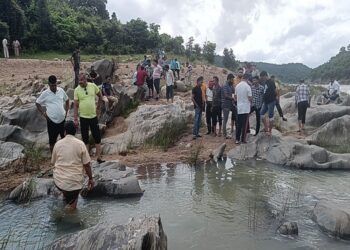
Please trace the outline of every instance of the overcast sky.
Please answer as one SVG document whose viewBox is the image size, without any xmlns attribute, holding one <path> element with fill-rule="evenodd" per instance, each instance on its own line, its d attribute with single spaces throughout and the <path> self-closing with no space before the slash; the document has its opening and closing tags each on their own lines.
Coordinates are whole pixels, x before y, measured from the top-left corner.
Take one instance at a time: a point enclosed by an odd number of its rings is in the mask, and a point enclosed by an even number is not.
<svg viewBox="0 0 350 250">
<path fill-rule="evenodd" d="M 327 61 L 339 51 L 340 47 L 350 45 L 350 0 L 344 0 L 221 0 L 194 0 L 190 1 L 180 0 L 108 0 L 107 7 L 110 13 L 116 12 L 117 16 L 123 23 L 138 17 L 148 22 L 160 24 L 162 33 L 167 33 L 173 36 L 180 35 L 187 41 L 190 36 L 194 37 L 196 42 L 202 44 L 207 40 L 217 43 L 216 53 L 221 54 L 225 47 L 232 48 L 237 58 L 242 61 L 261 61 L 275 63 L 301 62 L 311 67 L 315 67 Z"/>
</svg>

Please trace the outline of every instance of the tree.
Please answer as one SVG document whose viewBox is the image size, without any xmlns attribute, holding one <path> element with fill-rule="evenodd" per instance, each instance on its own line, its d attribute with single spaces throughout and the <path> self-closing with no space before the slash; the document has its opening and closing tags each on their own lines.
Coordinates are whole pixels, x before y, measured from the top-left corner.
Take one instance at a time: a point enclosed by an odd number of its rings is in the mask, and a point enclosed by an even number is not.
<svg viewBox="0 0 350 250">
<path fill-rule="evenodd" d="M 226 67 L 228 69 L 233 71 L 234 70 L 238 67 L 238 64 L 235 58 L 235 56 L 232 49 L 224 48 L 223 55 L 224 55 L 223 60 L 224 67 Z"/>
<path fill-rule="evenodd" d="M 216 44 L 209 41 L 208 41 L 204 43 L 203 48 L 203 56 L 209 63 L 213 63 L 215 58 L 215 56 Z"/>
<path fill-rule="evenodd" d="M 8 29 L 8 34 L 12 40 L 15 39 L 19 39 L 24 35 L 26 27 L 26 21 L 25 17 L 24 12 L 21 8 L 16 2 L 15 0 L 1 0 L 0 3 L 0 21 L 7 24 Z M 6 26 L 2 25 L 2 29 L 5 30 Z"/>
<path fill-rule="evenodd" d="M 340 49 L 340 53 L 346 52 L 346 49 L 343 45 Z"/>
<path fill-rule="evenodd" d="M 1 39 L 1 38 L 8 37 L 9 35 L 9 28 L 7 24 L 3 22 L 0 21 L 0 41 Z"/>
<path fill-rule="evenodd" d="M 107 19 L 109 18 L 109 14 L 106 8 L 107 0 L 67 0 L 70 5 L 78 10 L 82 10 L 86 13 L 94 16 L 96 15 L 102 18 L 103 19 Z"/>
<path fill-rule="evenodd" d="M 193 48 L 194 38 L 191 36 L 186 44 L 186 50 L 185 52 L 187 57 L 190 58 L 193 52 Z"/>
<path fill-rule="evenodd" d="M 200 59 L 201 55 L 202 49 L 199 44 L 195 44 L 193 49 L 194 51 L 195 57 L 198 59 Z"/>
</svg>

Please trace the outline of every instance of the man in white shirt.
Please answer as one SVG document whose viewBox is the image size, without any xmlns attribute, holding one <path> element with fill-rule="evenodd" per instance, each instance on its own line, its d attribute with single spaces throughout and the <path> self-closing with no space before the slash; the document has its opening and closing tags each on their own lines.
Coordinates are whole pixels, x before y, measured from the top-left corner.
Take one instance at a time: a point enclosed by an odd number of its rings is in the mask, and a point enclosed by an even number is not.
<svg viewBox="0 0 350 250">
<path fill-rule="evenodd" d="M 166 89 L 166 94 L 167 102 L 169 102 L 170 98 L 172 103 L 173 103 L 174 93 L 174 86 L 175 78 L 174 74 L 172 70 L 170 70 L 169 65 L 165 65 L 165 71 Z"/>
<path fill-rule="evenodd" d="M 4 58 L 9 58 L 8 43 L 8 42 L 6 38 L 5 37 L 2 41 L 4 56 Z"/>
<path fill-rule="evenodd" d="M 340 90 L 340 84 L 332 77 L 330 82 L 327 88 L 328 92 L 324 94 L 324 96 L 327 100 L 327 104 L 331 101 L 332 101 L 336 100 L 339 96 Z"/>
<path fill-rule="evenodd" d="M 20 43 L 18 40 L 14 40 L 16 41 L 13 41 L 13 47 L 15 54 L 16 57 L 19 57 Z"/>
<path fill-rule="evenodd" d="M 206 88 L 206 120 L 208 132 L 206 134 L 208 135 L 212 133 L 214 133 L 213 118 L 213 96 L 213 89 L 214 83 L 213 81 L 209 81 L 208 88 Z"/>
<path fill-rule="evenodd" d="M 49 88 L 43 91 L 36 101 L 36 105 L 38 110 L 47 121 L 47 126 L 49 139 L 50 151 L 52 153 L 53 148 L 57 140 L 58 135 L 60 135 L 61 139 L 64 138 L 64 124 L 67 113 L 69 109 L 69 100 L 67 95 L 63 89 L 57 86 L 57 80 L 56 76 L 52 75 L 48 78 Z M 42 106 L 46 106 L 45 110 Z"/>
<path fill-rule="evenodd" d="M 236 140 L 236 144 L 245 143 L 246 143 L 246 136 L 248 128 L 248 122 L 250 110 L 251 109 L 252 93 L 250 85 L 247 82 L 250 76 L 249 74 L 244 74 L 242 78 L 242 80 L 235 88 L 235 99 L 237 102 L 237 115 L 238 113 L 237 121 Z"/>
</svg>

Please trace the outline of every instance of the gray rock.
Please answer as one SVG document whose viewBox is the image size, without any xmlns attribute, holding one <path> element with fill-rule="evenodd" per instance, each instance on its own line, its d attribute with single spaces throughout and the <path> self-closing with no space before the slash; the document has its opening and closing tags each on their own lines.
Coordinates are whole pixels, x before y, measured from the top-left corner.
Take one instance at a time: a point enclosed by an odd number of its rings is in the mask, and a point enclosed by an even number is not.
<svg viewBox="0 0 350 250">
<path fill-rule="evenodd" d="M 176 88 L 174 88 L 175 92 L 187 92 L 188 90 L 186 86 L 183 81 L 175 81 L 175 84 Z"/>
<path fill-rule="evenodd" d="M 149 250 L 167 250 L 167 237 L 164 231 L 160 217 L 144 217 L 139 219 L 132 219 L 131 222 L 125 225 L 118 225 L 103 223 L 97 225 L 74 234 L 70 234 L 62 237 L 45 247 L 45 249 L 56 250 L 72 249 L 79 250 L 99 249 L 110 250 L 118 249 Z"/>
<path fill-rule="evenodd" d="M 97 72 L 99 76 L 96 80 L 95 82 L 97 85 L 101 85 L 109 76 L 113 78 L 113 76 L 115 69 L 115 63 L 111 61 L 105 59 L 101 59 L 103 60 L 100 60 L 93 62 L 91 66 L 93 66 L 95 71 Z M 90 69 L 89 70 L 90 72 Z"/>
<path fill-rule="evenodd" d="M 346 115 L 341 117 L 334 119 L 320 127 L 317 131 L 310 136 L 307 139 L 310 144 L 314 144 L 322 147 L 333 148 L 341 152 L 349 152 L 350 138 L 350 126 L 349 128 L 350 120 L 350 115 Z"/>
<path fill-rule="evenodd" d="M 342 206 L 338 204 L 322 201 L 317 203 L 313 211 L 313 219 L 321 229 L 330 234 L 337 237 L 344 239 L 350 239 L 350 206 Z"/>
<path fill-rule="evenodd" d="M 298 235 L 298 226 L 296 222 L 285 222 L 278 228 L 278 232 L 283 235 Z"/>
<path fill-rule="evenodd" d="M 341 106 L 334 104 L 329 104 L 327 105 L 322 105 L 313 107 L 309 109 L 308 108 L 306 119 L 306 124 L 310 126 L 318 127 L 332 120 L 333 119 L 346 115 L 350 115 L 350 107 L 348 106 Z"/>
<path fill-rule="evenodd" d="M 23 150 L 24 152 L 24 147 L 21 145 L 17 143 L 0 141 L 0 170 L 1 170 L 5 169 L 13 164 L 20 164 L 24 157 Z"/>
<path fill-rule="evenodd" d="M 212 156 L 214 157 L 212 157 L 215 162 L 218 162 L 216 161 L 222 160 L 223 155 L 226 148 L 226 143 L 222 143 L 219 147 L 214 150 L 213 149 Z"/>
</svg>

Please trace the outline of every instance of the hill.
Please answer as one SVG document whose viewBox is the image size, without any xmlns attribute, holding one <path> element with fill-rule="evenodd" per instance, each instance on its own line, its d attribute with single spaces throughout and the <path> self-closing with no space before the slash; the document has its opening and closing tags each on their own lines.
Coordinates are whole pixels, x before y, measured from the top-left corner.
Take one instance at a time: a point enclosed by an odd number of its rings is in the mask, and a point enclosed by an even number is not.
<svg viewBox="0 0 350 250">
<path fill-rule="evenodd" d="M 312 69 L 303 64 L 299 63 L 277 64 L 268 63 L 260 62 L 252 62 L 250 63 L 256 64 L 259 71 L 267 71 L 270 75 L 274 75 L 283 82 L 290 83 L 295 83 L 299 81 L 300 79 L 308 77 L 312 71 Z M 215 57 L 214 64 L 219 67 L 224 67 L 223 62 L 223 56 L 216 55 Z M 238 64 L 242 65 L 245 63 L 241 62 Z"/>
<path fill-rule="evenodd" d="M 344 84 L 350 84 L 350 48 L 348 45 L 348 50 L 345 49 L 345 47 L 342 47 L 337 55 L 333 57 L 327 62 L 321 65 L 313 70 L 310 76 L 312 81 L 319 81 L 324 82 L 329 81 L 332 76 L 339 80 Z"/>
</svg>

